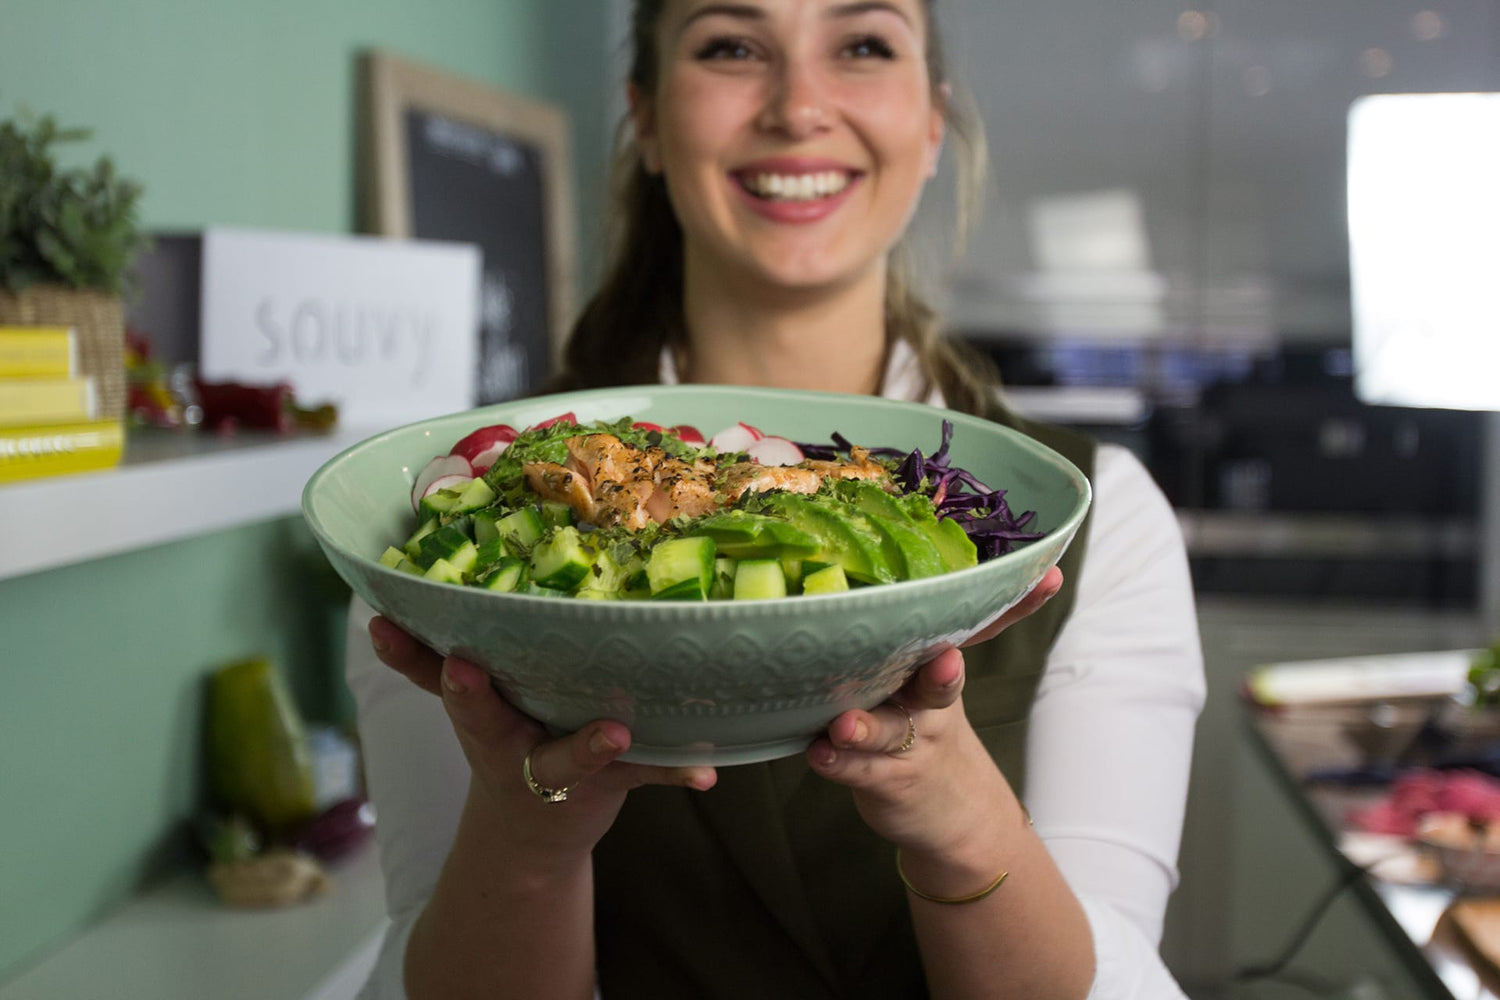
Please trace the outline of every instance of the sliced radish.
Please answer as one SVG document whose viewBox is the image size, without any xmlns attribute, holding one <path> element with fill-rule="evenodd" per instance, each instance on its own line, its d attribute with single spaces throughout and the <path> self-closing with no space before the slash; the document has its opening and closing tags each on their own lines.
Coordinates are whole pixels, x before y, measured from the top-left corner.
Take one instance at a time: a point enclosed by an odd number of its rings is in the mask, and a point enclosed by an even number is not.
<svg viewBox="0 0 1500 1000">
<path fill-rule="evenodd" d="M 450 474 L 440 476 L 427 485 L 423 493 L 424 498 L 444 489 L 459 489 L 472 482 L 474 477 L 464 475 Z"/>
<path fill-rule="evenodd" d="M 667 429 L 656 423 L 641 421 L 635 421 L 632 426 L 636 429 L 648 431 L 654 431 L 660 433 L 665 433 Z"/>
<path fill-rule="evenodd" d="M 473 470 L 469 460 L 460 455 L 448 455 L 434 457 L 421 471 L 417 476 L 411 491 L 411 501 L 414 511 L 419 510 L 421 498 L 426 495 L 427 487 L 435 480 L 443 476 L 456 475 L 466 478 L 473 478 Z"/>
<path fill-rule="evenodd" d="M 729 453 L 745 451 L 751 443 L 766 437 L 760 430 L 741 422 L 722 430 L 713 436 L 709 443 L 721 453 Z"/>
<path fill-rule="evenodd" d="M 697 428 L 690 425 L 676 425 L 668 429 L 688 445 L 701 448 L 707 443 L 702 434 Z"/>
<path fill-rule="evenodd" d="M 803 461 L 805 456 L 795 443 L 785 438 L 774 436 L 766 436 L 754 441 L 745 449 L 752 461 L 762 465 L 773 466 L 786 466 L 795 465 Z"/>
<path fill-rule="evenodd" d="M 577 420 L 574 412 L 569 411 L 552 418 L 545 420 L 533 425 L 531 429 L 539 429 L 548 427 L 558 423 L 577 424 Z"/>
<path fill-rule="evenodd" d="M 486 470 L 517 436 L 517 431 L 509 425 L 497 424 L 478 429 L 458 441 L 450 450 L 450 455 L 460 455 L 467 459 L 479 475 L 480 466 Z"/>
</svg>

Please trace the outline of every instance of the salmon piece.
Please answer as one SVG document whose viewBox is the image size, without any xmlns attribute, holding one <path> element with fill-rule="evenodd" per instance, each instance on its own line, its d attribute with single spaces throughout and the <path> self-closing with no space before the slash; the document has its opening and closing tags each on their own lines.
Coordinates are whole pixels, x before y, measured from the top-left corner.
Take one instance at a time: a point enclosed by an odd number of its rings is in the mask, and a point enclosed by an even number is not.
<svg viewBox="0 0 1500 1000">
<path fill-rule="evenodd" d="M 614 435 L 600 433 L 568 438 L 565 443 L 569 453 L 568 466 L 583 473 L 597 494 L 597 486 L 604 481 L 624 483 L 651 478 L 653 460 L 650 452 L 628 446 Z"/>
<path fill-rule="evenodd" d="M 774 490 L 811 494 L 817 491 L 823 479 L 817 471 L 800 466 L 764 466 L 749 462 L 732 464 L 725 469 L 721 481 L 721 489 L 730 502 L 739 499 L 746 491 L 759 492 Z"/>
<path fill-rule="evenodd" d="M 595 501 L 589 483 L 582 474 L 559 464 L 548 462 L 524 463 L 522 470 L 531 488 L 545 500 L 565 503 L 572 508 L 580 520 L 593 522 L 595 516 Z"/>
<path fill-rule="evenodd" d="M 850 450 L 850 458 L 846 461 L 842 460 L 834 461 L 811 460 L 801 463 L 799 467 L 810 469 L 818 474 L 820 478 L 829 478 L 863 480 L 889 480 L 889 470 L 880 464 L 870 460 L 868 450 L 854 445 Z"/>
<path fill-rule="evenodd" d="M 655 485 L 648 480 L 638 480 L 625 482 L 606 480 L 597 484 L 594 506 L 595 518 L 590 522 L 602 526 L 622 525 L 631 530 L 638 530 L 654 519 L 648 505 L 654 499 Z"/>
<path fill-rule="evenodd" d="M 696 517 L 712 512 L 720 506 L 712 475 L 713 463 L 701 462 L 690 464 L 664 453 L 657 462 L 653 477 L 653 491 L 646 503 L 651 517 L 659 523 L 678 516 Z"/>
</svg>

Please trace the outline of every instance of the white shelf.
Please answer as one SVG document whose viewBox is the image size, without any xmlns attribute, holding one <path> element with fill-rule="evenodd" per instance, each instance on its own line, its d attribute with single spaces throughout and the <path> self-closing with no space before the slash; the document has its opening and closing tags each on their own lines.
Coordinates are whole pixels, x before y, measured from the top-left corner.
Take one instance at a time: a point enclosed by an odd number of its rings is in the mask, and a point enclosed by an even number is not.
<svg viewBox="0 0 1500 1000">
<path fill-rule="evenodd" d="M 328 869 L 334 885 L 327 893 L 307 903 L 269 910 L 230 909 L 219 903 L 199 872 L 185 873 L 144 894 L 67 943 L 16 978 L 0 986 L 0 1000 L 52 1000 L 65 997 L 148 997 L 154 1000 L 266 1000 L 352 1000 L 373 966 L 386 925 L 378 852 L 373 839 L 353 855 Z"/>
<path fill-rule="evenodd" d="M 282 437 L 267 433 L 243 433 L 227 438 L 210 433 L 155 430 L 133 431 L 128 438 L 124 464 L 109 470 L 0 485 L 0 534 L 0 580 L 298 513 L 301 491 L 309 477 L 328 459 L 377 432 L 373 429 L 340 429 L 327 434 Z"/>
</svg>

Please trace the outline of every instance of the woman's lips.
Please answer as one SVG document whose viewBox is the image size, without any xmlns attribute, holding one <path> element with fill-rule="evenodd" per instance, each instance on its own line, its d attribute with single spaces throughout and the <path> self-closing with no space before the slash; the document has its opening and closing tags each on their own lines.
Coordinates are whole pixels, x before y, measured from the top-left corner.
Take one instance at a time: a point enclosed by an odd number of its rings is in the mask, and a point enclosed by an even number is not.
<svg viewBox="0 0 1500 1000">
<path fill-rule="evenodd" d="M 860 172 L 841 166 L 825 163 L 763 162 L 735 171 L 731 175 L 744 201 L 758 214 L 775 221 L 790 222 L 808 222 L 823 218 L 844 202 L 863 176 Z"/>
</svg>

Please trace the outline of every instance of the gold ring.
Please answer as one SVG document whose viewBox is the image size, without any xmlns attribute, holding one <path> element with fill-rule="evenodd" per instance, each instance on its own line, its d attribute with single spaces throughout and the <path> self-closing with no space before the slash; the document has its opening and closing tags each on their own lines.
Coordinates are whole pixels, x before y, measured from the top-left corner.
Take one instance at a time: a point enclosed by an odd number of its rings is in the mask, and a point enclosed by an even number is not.
<svg viewBox="0 0 1500 1000">
<path fill-rule="evenodd" d="M 523 761 L 523 776 L 530 790 L 543 801 L 549 803 L 558 803 L 566 801 L 572 786 L 561 788 L 553 788 L 541 785 L 534 777 L 531 766 L 531 759 L 535 746 L 526 755 Z"/>
<path fill-rule="evenodd" d="M 901 703 L 892 699 L 888 703 L 899 709 L 905 718 L 907 725 L 907 733 L 901 745 L 893 752 L 898 753 L 904 753 L 912 749 L 916 741 L 917 733 L 914 721 L 908 709 Z"/>
</svg>

